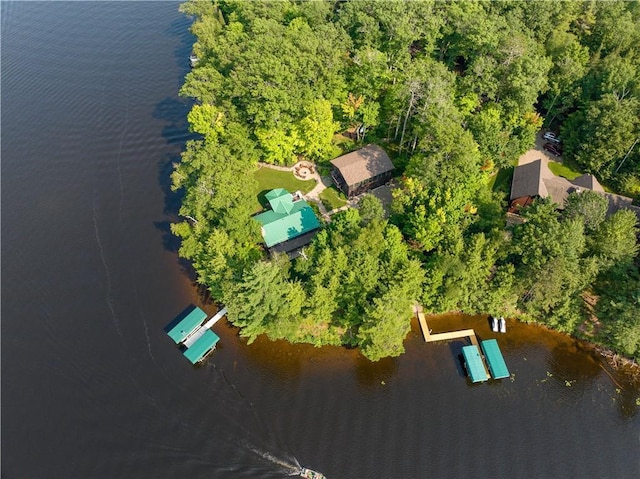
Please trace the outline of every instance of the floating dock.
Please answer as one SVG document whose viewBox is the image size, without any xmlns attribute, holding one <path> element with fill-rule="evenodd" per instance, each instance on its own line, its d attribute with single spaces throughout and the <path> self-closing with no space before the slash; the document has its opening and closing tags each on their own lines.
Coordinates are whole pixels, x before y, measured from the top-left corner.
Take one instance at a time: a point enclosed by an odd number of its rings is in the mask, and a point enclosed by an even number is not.
<svg viewBox="0 0 640 479">
<path fill-rule="evenodd" d="M 500 379 L 509 377 L 510 375 L 502 354 L 496 339 L 489 339 L 481 342 L 481 347 L 486 359 L 491 374 L 494 379 Z"/>
<path fill-rule="evenodd" d="M 465 338 L 469 338 L 471 345 L 464 346 L 462 349 L 463 356 L 472 382 L 481 382 L 490 379 L 489 371 L 483 357 L 480 353 L 480 345 L 473 329 L 460 330 L 449 332 L 432 334 L 429 328 L 422 310 L 421 306 L 417 305 L 415 311 L 417 316 L 426 342 L 440 341 Z"/>
<path fill-rule="evenodd" d="M 467 368 L 467 370 L 473 383 L 487 381 L 489 377 L 478 348 L 476 345 L 470 345 L 462 347 L 462 352 Z"/>
<path fill-rule="evenodd" d="M 203 360 L 215 347 L 220 338 L 210 328 L 222 318 L 227 312 L 227 308 L 223 307 L 210 319 L 203 324 L 203 321 L 207 318 L 207 314 L 201 308 L 196 307 L 172 328 L 166 333 L 178 344 L 182 345 L 186 348 L 182 354 L 194 364 Z"/>
<path fill-rule="evenodd" d="M 170 330 L 167 333 L 176 344 L 179 344 L 183 342 L 198 329 L 207 316 L 205 312 L 196 306 L 194 309 Z"/>
<path fill-rule="evenodd" d="M 186 358 L 190 360 L 193 365 L 204 359 L 215 347 L 220 338 L 215 333 L 209 329 L 206 329 L 196 342 L 194 343 L 183 353 Z"/>
<path fill-rule="evenodd" d="M 182 343 L 188 348 L 192 347 L 205 333 L 208 330 L 224 316 L 227 312 L 226 306 L 218 311 L 215 315 L 200 327 L 192 332 Z"/>
</svg>

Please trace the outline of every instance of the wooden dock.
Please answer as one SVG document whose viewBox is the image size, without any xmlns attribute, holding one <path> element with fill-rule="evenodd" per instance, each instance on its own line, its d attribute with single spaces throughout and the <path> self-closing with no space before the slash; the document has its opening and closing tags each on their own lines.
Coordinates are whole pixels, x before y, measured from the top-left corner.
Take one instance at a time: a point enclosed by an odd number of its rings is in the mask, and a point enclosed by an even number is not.
<svg viewBox="0 0 640 479">
<path fill-rule="evenodd" d="M 469 329 L 440 333 L 432 334 L 429 328 L 424 314 L 420 305 L 416 305 L 414 309 L 421 327 L 425 341 L 430 342 L 441 341 L 464 338 L 469 338 L 471 344 L 479 348 L 479 343 L 473 329 Z M 487 379 L 489 376 L 489 371 L 484 356 L 480 355 L 482 359 L 482 363 L 486 373 Z"/>
<path fill-rule="evenodd" d="M 473 329 L 460 330 L 456 331 L 432 334 L 429 328 L 421 308 L 419 305 L 416 309 L 416 313 L 426 342 L 442 341 L 447 340 L 463 338 L 469 338 L 471 343 L 476 346 L 479 346 L 477 338 Z"/>
</svg>

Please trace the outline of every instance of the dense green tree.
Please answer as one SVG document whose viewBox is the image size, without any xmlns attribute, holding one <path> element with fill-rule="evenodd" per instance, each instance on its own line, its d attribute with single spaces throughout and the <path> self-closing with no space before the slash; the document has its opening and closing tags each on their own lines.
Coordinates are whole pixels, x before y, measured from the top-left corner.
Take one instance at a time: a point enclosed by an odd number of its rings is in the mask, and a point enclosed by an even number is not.
<svg viewBox="0 0 640 479">
<path fill-rule="evenodd" d="M 640 271 L 636 265 L 627 262 L 615 265 L 603 274 L 596 283 L 594 289 L 599 298 L 596 307 L 597 316 L 603 323 L 602 335 L 597 338 L 601 341 L 628 356 L 640 359 Z"/>
<path fill-rule="evenodd" d="M 261 334 L 267 332 L 275 338 L 283 337 L 296 328 L 292 324 L 299 315 L 303 305 L 305 295 L 300 284 L 288 280 L 288 264 L 276 261 L 261 261 L 256 263 L 238 284 L 231 285 L 226 292 L 224 300 L 228 310 L 228 317 L 232 324 L 241 327 L 240 334 L 252 342 Z"/>
<path fill-rule="evenodd" d="M 637 227 L 638 220 L 634 212 L 630 210 L 619 210 L 600 224 L 593 236 L 591 247 L 593 253 L 601 258 L 607 263 L 619 263 L 630 262 L 634 256 L 638 253 L 639 247 L 637 239 L 638 230 Z"/>
<path fill-rule="evenodd" d="M 601 99 L 590 104 L 586 110 L 577 112 L 570 117 L 563 127 L 562 132 L 565 139 L 565 148 L 567 156 L 574 158 L 577 163 L 588 171 L 602 178 L 607 179 L 611 178 L 627 153 L 640 135 L 640 99 L 631 98 L 618 100 L 613 94 L 606 94 Z M 637 168 L 636 164 L 628 161 L 625 168 Z"/>
<path fill-rule="evenodd" d="M 316 161 L 329 159 L 333 150 L 332 145 L 333 134 L 338 130 L 339 126 L 333 119 L 333 115 L 331 104 L 326 100 L 316 100 L 311 103 L 306 110 L 306 116 L 300 120 L 297 133 L 299 147 L 296 149 L 308 158 Z"/>
<path fill-rule="evenodd" d="M 580 219 L 570 219 L 559 223 L 559 215 L 551 201 L 545 200 L 535 203 L 525 211 L 526 222 L 514 229 L 514 261 L 519 282 L 520 294 L 520 306 L 534 318 L 562 330 L 570 332 L 580 319 L 580 295 L 597 274 L 597 264 L 592 258 L 584 258 L 586 247 L 586 238 L 584 234 L 584 222 Z"/>
<path fill-rule="evenodd" d="M 359 211 L 363 224 L 367 224 L 370 222 L 375 220 L 380 221 L 384 218 L 384 209 L 381 201 L 371 194 L 366 194 L 361 199 L 358 204 Z"/>
<path fill-rule="evenodd" d="M 594 231 L 604 221 L 608 207 L 608 200 L 602 195 L 590 190 L 586 190 L 581 192 L 572 192 L 567 198 L 562 216 L 566 219 L 579 219 L 583 220 L 586 231 Z"/>
<path fill-rule="evenodd" d="M 632 212 L 620 212 L 604 220 L 605 200 L 594 192 L 570 195 L 563 213 L 548 201 L 539 201 L 523 213 L 525 222 L 505 229 L 503 196 L 486 188 L 493 169 L 511 167 L 520 154 L 530 148 L 543 123 L 562 133 L 566 159 L 597 175 L 607 187 L 640 197 L 640 2 L 549 2 L 542 8 L 534 2 L 498 2 L 261 1 L 188 1 L 180 9 L 194 18 L 191 29 L 196 38 L 193 50 L 200 62 L 187 74 L 180 94 L 195 100 L 187 119 L 198 139 L 189 141 L 172 175 L 172 188 L 182 195 L 181 219 L 171 229 L 181 240 L 179 255 L 192 263 L 200 283 L 228 306 L 230 319 L 251 342 L 260 334 L 291 341 L 356 346 L 371 360 L 401 354 L 413 303 L 419 299 L 429 311 L 459 311 L 513 315 L 577 334 L 582 316 L 582 295 L 586 289 L 600 296 L 595 310 L 602 323 L 594 339 L 630 356 L 639 355 L 636 218 Z M 258 160 L 289 166 L 303 156 L 321 163 L 336 154 L 335 135 L 342 128 L 355 130 L 355 141 L 381 141 L 393 157 L 400 177 L 389 224 L 377 199 L 365 195 L 358 208 L 335 214 L 300 257 L 291 262 L 281 255 L 266 261 L 257 222 L 253 221 L 253 175 Z"/>
</svg>

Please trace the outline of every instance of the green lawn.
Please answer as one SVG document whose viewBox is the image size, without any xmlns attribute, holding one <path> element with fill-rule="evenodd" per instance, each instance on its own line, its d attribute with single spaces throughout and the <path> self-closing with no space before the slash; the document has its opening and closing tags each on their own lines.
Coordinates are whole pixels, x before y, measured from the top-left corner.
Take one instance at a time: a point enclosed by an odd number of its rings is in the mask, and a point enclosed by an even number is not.
<svg viewBox="0 0 640 479">
<path fill-rule="evenodd" d="M 565 164 L 563 164 L 553 161 L 549 161 L 548 165 L 550 170 L 553 174 L 557 176 L 561 176 L 569 180 L 573 180 L 582 174 L 582 173 L 576 170 Z"/>
<path fill-rule="evenodd" d="M 511 184 L 513 175 L 514 167 L 509 167 L 505 168 L 502 168 L 494 175 L 489 179 L 488 187 L 494 191 L 500 191 L 506 194 L 510 193 Z"/>
<path fill-rule="evenodd" d="M 255 205 L 255 212 L 261 211 L 268 203 L 265 198 L 266 193 L 271 190 L 277 188 L 283 188 L 292 193 L 299 190 L 305 194 L 312 190 L 316 185 L 315 179 L 305 180 L 300 180 L 295 177 L 292 172 L 275 170 L 263 166 L 254 173 L 254 177 L 258 183 L 256 190 L 254 191 Z"/>
<path fill-rule="evenodd" d="M 322 191 L 319 196 L 323 204 L 328 212 L 346 205 L 347 201 L 345 195 L 341 192 L 337 190 L 334 186 L 331 186 Z"/>
</svg>

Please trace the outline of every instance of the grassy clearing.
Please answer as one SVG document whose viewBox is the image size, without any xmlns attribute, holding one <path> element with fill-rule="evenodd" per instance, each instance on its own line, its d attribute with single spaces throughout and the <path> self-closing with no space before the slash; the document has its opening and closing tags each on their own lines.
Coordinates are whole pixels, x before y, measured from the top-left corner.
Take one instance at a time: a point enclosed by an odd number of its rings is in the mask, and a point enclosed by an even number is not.
<svg viewBox="0 0 640 479">
<path fill-rule="evenodd" d="M 346 205 L 347 201 L 345 195 L 333 186 L 331 186 L 322 191 L 319 195 L 321 200 L 328 212 Z"/>
<path fill-rule="evenodd" d="M 583 174 L 582 173 L 568 165 L 559 163 L 554 161 L 549 161 L 548 165 L 550 170 L 554 175 L 563 177 L 569 180 L 572 180 Z"/>
<path fill-rule="evenodd" d="M 355 142 L 350 138 L 342 134 L 335 134 L 333 138 L 333 144 L 339 147 L 343 153 L 349 152 L 354 150 L 356 146 Z"/>
<path fill-rule="evenodd" d="M 316 186 L 316 182 L 314 179 L 306 180 L 300 180 L 295 177 L 291 171 L 281 171 L 263 167 L 254 172 L 254 177 L 258 183 L 253 195 L 255 199 L 255 212 L 261 211 L 268 203 L 265 197 L 266 193 L 271 190 L 277 188 L 283 188 L 292 193 L 299 190 L 306 194 Z"/>
<path fill-rule="evenodd" d="M 505 168 L 502 168 L 494 175 L 489 179 L 488 187 L 495 192 L 501 192 L 506 194 L 510 193 L 511 184 L 513 176 L 514 167 L 509 167 Z"/>
</svg>

